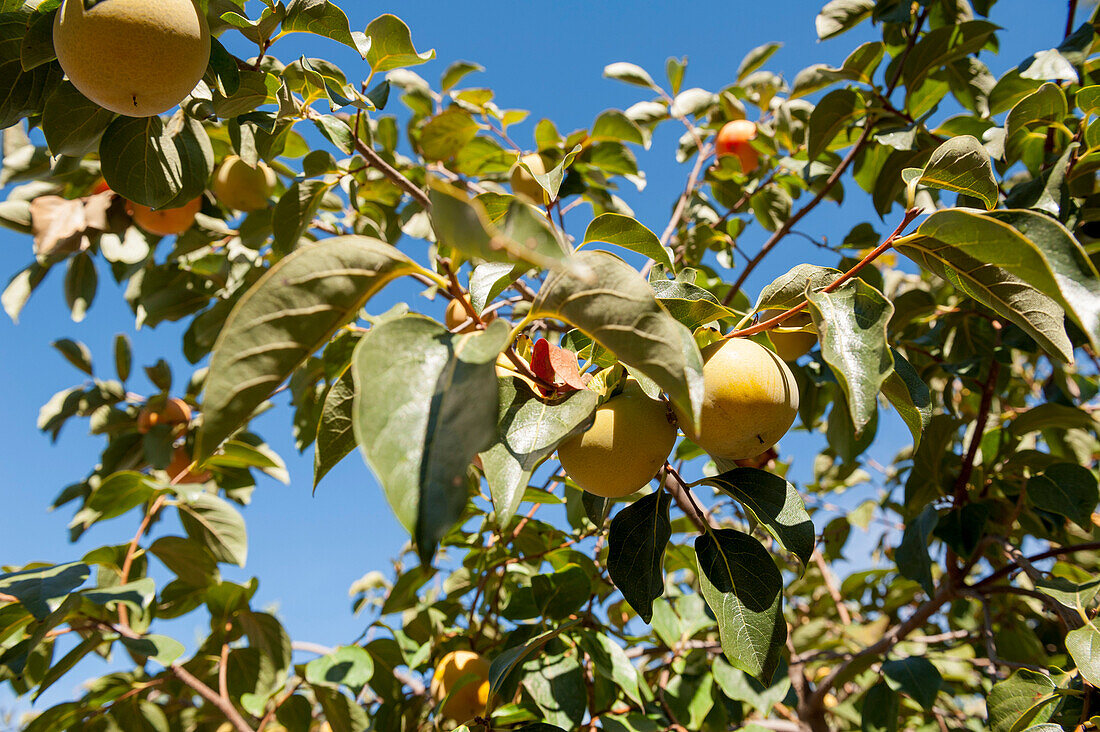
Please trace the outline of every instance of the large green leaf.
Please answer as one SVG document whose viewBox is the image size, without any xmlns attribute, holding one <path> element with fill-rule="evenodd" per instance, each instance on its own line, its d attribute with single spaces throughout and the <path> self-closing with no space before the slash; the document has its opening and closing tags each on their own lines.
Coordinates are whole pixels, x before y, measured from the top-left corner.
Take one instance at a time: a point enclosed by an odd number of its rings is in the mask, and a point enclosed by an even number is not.
<svg viewBox="0 0 1100 732">
<path fill-rule="evenodd" d="M 582 646 L 591 659 L 598 675 L 609 679 L 622 690 L 626 696 L 640 707 L 643 703 L 640 692 L 638 672 L 623 649 L 606 633 L 587 630 L 578 634 Z"/>
<path fill-rule="evenodd" d="M 1014 672 L 1009 678 L 994 685 L 988 695 L 987 702 L 989 721 L 992 732 L 1013 732 L 1026 728 L 1029 724 L 1044 722 L 1050 718 L 1054 710 L 1050 703 L 1060 698 L 1055 693 L 1055 682 L 1047 675 L 1026 669 L 1021 669 Z"/>
<path fill-rule="evenodd" d="M 893 371 L 893 357 L 887 341 L 887 327 L 894 310 L 893 305 L 882 293 L 857 277 L 830 293 L 807 289 L 806 296 L 810 304 L 809 309 L 820 339 L 822 355 L 836 376 L 846 396 L 856 435 L 860 434 L 877 413 L 877 398 L 883 384 Z"/>
<path fill-rule="evenodd" d="M 982 200 L 987 209 L 993 209 L 997 204 L 999 193 L 988 152 L 978 139 L 970 135 L 962 135 L 950 139 L 940 145 L 922 169 L 911 168 L 903 171 L 903 179 L 911 186 L 920 185 L 957 192 Z"/>
<path fill-rule="evenodd" d="M 18 6 L 10 11 L 6 6 L 0 8 L 0 129 L 10 127 L 26 116 L 33 115 L 42 110 L 44 103 L 56 86 L 61 83 L 63 74 L 58 63 L 41 64 L 28 72 L 23 70 L 21 59 L 21 46 L 27 31 L 28 18 L 23 8 Z"/>
<path fill-rule="evenodd" d="M 355 449 L 355 441 L 353 423 L 354 375 L 348 368 L 332 385 L 326 393 L 317 427 L 314 467 L 314 489 L 328 472 L 349 453 Z"/>
<path fill-rule="evenodd" d="M 1065 641 L 1066 647 L 1077 666 L 1084 680 L 1093 685 L 1100 683 L 1100 630 L 1090 622 L 1085 625 L 1068 633 Z"/>
<path fill-rule="evenodd" d="M 705 478 L 700 482 L 723 490 L 735 498 L 756 517 L 784 548 L 797 556 L 805 568 L 808 563 L 815 544 L 815 529 L 802 499 L 793 484 L 781 477 L 761 469 L 746 467 L 738 467 L 716 476 Z"/>
<path fill-rule="evenodd" d="M 782 614 L 782 577 L 770 555 L 755 538 L 732 529 L 716 529 L 699 536 L 695 542 L 702 594 L 717 619 L 723 652 L 730 663 L 765 684 L 770 681 L 778 664 L 787 634 L 786 624 Z"/>
<path fill-rule="evenodd" d="M 370 66 L 373 74 L 378 74 L 395 69 L 422 64 L 436 57 L 434 49 L 422 52 L 416 51 L 411 39 L 411 34 L 407 25 L 393 14 L 383 14 L 369 23 L 366 31 L 371 43 L 366 59 Z"/>
<path fill-rule="evenodd" d="M 1028 498 L 1036 507 L 1068 518 L 1083 529 L 1088 530 L 1092 527 L 1091 517 L 1100 499 L 1095 475 L 1088 468 L 1072 463 L 1056 463 L 1046 468 L 1041 474 L 1030 477 L 1026 485 L 1026 493 Z"/>
<path fill-rule="evenodd" d="M 236 430 L 304 360 L 326 342 L 338 327 L 352 319 L 368 298 L 395 277 L 414 271 L 417 265 L 389 244 L 368 237 L 350 236 L 333 238 L 300 249 L 278 262 L 242 297 L 229 315 L 214 347 L 203 403 L 204 422 L 196 441 L 196 457 L 205 457 Z"/>
<path fill-rule="evenodd" d="M 189 117 L 175 117 L 167 124 L 158 116 L 142 118 L 119 116 L 107 126 L 100 139 L 99 150 L 103 177 L 112 190 L 130 201 L 153 208 L 180 206 L 201 195 L 213 171 L 214 155 L 208 135 L 200 122 Z"/>
<path fill-rule="evenodd" d="M 1065 331 L 1063 301 L 1057 282 L 1046 259 L 1033 243 L 1010 226 L 990 216 L 959 209 L 948 209 L 934 213 L 911 235 L 897 241 L 895 248 L 924 268 L 944 278 L 965 294 L 984 304 L 1028 333 L 1050 354 L 1068 363 L 1073 361 L 1072 345 Z"/>
<path fill-rule="evenodd" d="M 429 195 L 432 203 L 431 217 L 433 227 L 441 244 L 452 247 L 467 256 L 497 262 L 526 263 L 545 268 L 561 268 L 566 254 L 552 227 L 536 209 L 513 197 L 501 197 L 502 201 L 507 201 L 503 217 L 493 221 L 480 198 L 471 198 L 461 189 L 433 179 Z"/>
<path fill-rule="evenodd" d="M 89 565 L 77 562 L 27 570 L 0 575 L 0 593 L 15 597 L 36 619 L 42 620 L 49 616 L 66 596 L 85 582 L 90 573 Z"/>
<path fill-rule="evenodd" d="M 900 574 L 907 578 L 918 582 L 930 597 L 935 591 L 931 571 L 932 562 L 930 557 L 928 544 L 930 536 L 939 519 L 936 509 L 929 504 L 917 517 L 906 524 L 901 541 L 895 552 L 895 560 Z"/>
<path fill-rule="evenodd" d="M 669 250 L 663 246 L 657 236 L 645 226 L 632 217 L 616 213 L 604 213 L 593 219 L 587 228 L 581 245 L 591 242 L 602 242 L 619 246 L 646 256 L 670 270 L 674 270 L 671 254 Z"/>
<path fill-rule="evenodd" d="M 870 17 L 875 5 L 874 0 L 831 0 L 824 5 L 815 19 L 815 26 L 819 40 L 824 40 L 846 32 L 863 20 Z"/>
<path fill-rule="evenodd" d="M 499 526 L 507 526 L 518 507 L 531 476 L 535 469 L 563 440 L 590 427 L 599 396 L 594 391 L 578 390 L 551 401 L 535 395 L 531 388 L 517 377 L 499 378 L 499 414 L 497 423 L 498 439 L 481 457 Z"/>
<path fill-rule="evenodd" d="M 864 103 L 859 94 L 849 89 L 837 89 L 826 95 L 813 109 L 809 122 L 807 155 L 809 163 L 815 161 L 830 145 L 833 141 L 845 128 L 863 115 L 865 111 Z"/>
<path fill-rule="evenodd" d="M 651 621 L 653 613 L 653 601 L 664 593 L 664 580 L 663 561 L 666 546 L 671 535 L 671 526 L 669 516 L 670 497 L 663 489 L 643 497 L 620 510 L 612 520 L 608 535 L 609 551 L 607 565 L 610 577 L 625 599 L 647 624 Z"/>
<path fill-rule="evenodd" d="M 498 654 L 491 662 L 489 674 L 490 690 L 490 700 L 494 696 L 500 696 L 503 689 L 511 690 L 513 694 L 517 680 L 516 676 L 526 659 L 533 653 L 541 649 L 552 639 L 579 623 L 580 619 L 573 619 L 534 637 L 519 645 L 507 649 Z"/>
<path fill-rule="evenodd" d="M 755 312 L 767 309 L 786 310 L 802 302 L 807 291 L 816 291 L 831 284 L 843 274 L 839 270 L 810 264 L 798 264 L 762 289 L 754 307 Z"/>
<path fill-rule="evenodd" d="M 904 659 L 887 661 L 882 664 L 882 672 L 891 688 L 906 694 L 919 703 L 926 711 L 931 710 L 942 683 L 942 676 L 930 660 L 922 657 L 910 657 Z"/>
<path fill-rule="evenodd" d="M 931 418 L 931 392 L 910 363 L 895 349 L 891 348 L 894 370 L 882 384 L 882 394 L 894 406 L 909 429 L 913 438 L 914 448 L 919 447 L 923 431 L 929 425 Z"/>
<path fill-rule="evenodd" d="M 244 519 L 226 500 L 209 493 L 199 493 L 187 500 L 178 504 L 180 519 L 189 537 L 209 550 L 218 561 L 232 563 L 243 567 L 247 557 L 247 537 Z"/>
<path fill-rule="evenodd" d="M 52 154 L 80 157 L 96 149 L 103 133 L 117 115 L 86 99 L 70 82 L 62 82 L 47 100 L 43 111 L 42 130 Z"/>
<path fill-rule="evenodd" d="M 879 682 L 870 688 L 863 697 L 860 732 L 897 732 L 898 727 L 900 699 L 897 693 L 886 682 Z"/>
<path fill-rule="evenodd" d="M 466 470 L 477 453 L 489 447 L 496 434 L 498 387 L 494 361 L 508 342 L 508 327 L 501 321 L 494 321 L 485 332 L 452 335 L 441 325 L 425 317 L 411 316 L 383 322 L 373 327 L 356 346 L 352 367 L 355 381 L 354 422 L 355 436 L 366 460 L 375 473 L 396 516 L 414 538 L 422 562 L 429 563 L 441 538 L 453 526 L 466 506 L 469 488 Z"/>
<path fill-rule="evenodd" d="M 348 18 L 336 5 L 328 0 L 291 0 L 287 5 L 286 14 L 281 27 L 283 33 L 306 32 L 330 38 L 346 45 L 358 51 L 362 58 L 367 59 L 372 40 L 364 33 L 357 31 L 351 31 Z"/>
<path fill-rule="evenodd" d="M 1057 220 L 1033 211 L 1023 210 L 1000 210 L 991 212 L 987 216 L 1010 225 L 1030 241 L 1044 258 L 1057 284 L 1063 306 L 1087 336 L 1094 349 L 1100 349 L 1100 275 L 1082 246 L 1066 228 Z"/>
<path fill-rule="evenodd" d="M 563 272 L 553 273 L 547 278 L 532 304 L 532 316 L 560 319 L 580 329 L 624 363 L 655 382 L 685 414 L 696 415 L 702 400 L 702 359 L 690 331 L 674 319 L 657 302 L 650 287 L 639 273 L 621 260 L 605 252 L 581 252 L 574 259 L 584 276 Z"/>
</svg>

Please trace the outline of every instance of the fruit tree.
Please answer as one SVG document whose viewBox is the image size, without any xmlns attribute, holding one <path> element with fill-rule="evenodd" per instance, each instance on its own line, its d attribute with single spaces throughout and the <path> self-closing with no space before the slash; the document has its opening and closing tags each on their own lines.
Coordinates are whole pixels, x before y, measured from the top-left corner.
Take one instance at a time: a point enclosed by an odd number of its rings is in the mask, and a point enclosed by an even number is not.
<svg viewBox="0 0 1100 732">
<path fill-rule="evenodd" d="M 100 276 L 110 273 L 136 318 L 119 329 L 181 323 L 183 363 L 155 362 L 139 378 L 126 332 L 98 359 L 58 325 L 57 349 L 83 376 L 43 406 L 38 427 L 54 438 L 67 423 L 83 422 L 103 447 L 53 504 L 72 512 L 71 545 L 32 565 L 0 567 L 0 681 L 10 695 L 47 698 L 16 724 L 28 730 L 344 731 L 963 730 L 1091 731 L 1100 728 L 1100 512 L 1100 275 L 1100 18 L 1076 1 L 1033 3 L 1033 12 L 1067 19 L 1056 39 L 999 21 L 996 0 L 834 0 L 798 19 L 835 45 L 861 38 L 840 65 L 814 64 L 786 77 L 771 68 L 778 42 L 752 48 L 719 88 L 688 86 L 687 59 L 671 58 L 661 71 L 619 60 L 603 72 L 634 100 L 571 132 L 513 107 L 477 82 L 477 63 L 442 63 L 395 14 L 354 20 L 360 4 L 315 0 L 0 0 L 0 128 L 4 128 L 0 224 L 25 235 L 28 263 L 2 291 L 3 309 L 15 321 L 51 270 L 63 271 L 65 300 L 75 322 L 90 314 Z M 314 457 L 313 490 L 342 493 L 351 511 L 370 474 L 409 538 L 405 552 L 352 587 L 365 632 L 334 649 L 295 643 L 276 612 L 256 604 L 257 581 L 231 581 L 221 572 L 247 563 L 245 511 L 260 476 L 285 477 L 284 462 L 257 431 L 256 418 L 271 407 L 299 450 Z M 638 153 L 677 136 L 678 194 L 635 213 L 621 192 L 646 187 Z M 354 57 L 351 65 L 303 55 L 303 33 Z M 826 236 L 799 226 L 811 213 L 834 210 L 844 225 Z M 994 54 L 1013 33 L 1035 51 L 1013 66 Z M 361 461 L 361 484 L 325 480 L 339 461 Z M 91 668 L 102 672 L 59 702 L 57 682 Z M 203 638 L 172 637 L 181 617 L 203 628 Z M 762 279 L 764 261 L 786 274 Z"/>
</svg>

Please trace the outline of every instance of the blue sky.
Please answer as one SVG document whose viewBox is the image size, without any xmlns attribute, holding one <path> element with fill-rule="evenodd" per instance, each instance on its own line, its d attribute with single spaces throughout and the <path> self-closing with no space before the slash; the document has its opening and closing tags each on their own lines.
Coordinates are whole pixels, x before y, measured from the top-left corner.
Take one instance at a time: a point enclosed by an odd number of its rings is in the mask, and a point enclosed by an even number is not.
<svg viewBox="0 0 1100 732">
<path fill-rule="evenodd" d="M 839 64 L 856 44 L 875 37 L 870 26 L 827 42 L 817 42 L 813 22 L 818 0 L 662 3 L 561 0 L 555 3 L 407 0 L 398 6 L 346 1 L 341 3 L 359 30 L 378 14 L 393 11 L 409 24 L 417 49 L 436 48 L 437 59 L 414 70 L 434 83 L 451 62 L 462 59 L 479 63 L 487 70 L 467 78 L 465 84 L 491 87 L 501 107 L 531 110 L 529 121 L 511 133 L 519 143 L 531 147 L 533 123 L 547 116 L 564 132 L 589 125 L 603 109 L 626 107 L 646 97 L 644 90 L 601 77 L 603 66 L 616 61 L 636 62 L 662 81 L 667 57 L 689 57 L 685 86 L 716 90 L 734 81 L 740 60 L 749 49 L 772 40 L 785 44 L 766 66 L 790 81 L 799 70 L 813 63 Z M 96 526 L 75 546 L 66 541 L 70 509 L 49 513 L 48 506 L 63 486 L 82 479 L 103 446 L 74 421 L 54 445 L 34 428 L 38 409 L 54 393 L 82 380 L 49 344 L 57 338 L 70 337 L 88 345 L 104 378 L 113 378 L 111 343 L 115 333 L 133 331 L 133 316 L 102 266 L 99 293 L 86 321 L 72 324 L 62 294 L 62 272 L 55 272 L 35 294 L 17 326 L 0 313 L 0 370 L 5 388 L 0 391 L 0 565 L 71 561 L 98 545 L 128 542 L 138 523 L 135 515 Z M 407 540 L 363 462 L 353 454 L 328 476 L 312 496 L 312 451 L 300 457 L 293 449 L 285 400 L 255 425 L 287 462 L 293 482 L 288 487 L 264 478 L 246 511 L 250 548 L 247 568 L 223 572 L 230 579 L 262 578 L 256 605 L 274 606 L 294 639 L 333 645 L 354 640 L 365 624 L 351 614 L 347 586 L 370 569 L 390 572 L 390 560 Z M 993 20 L 1003 26 L 1000 57 L 982 57 L 997 76 L 1034 51 L 1058 45 L 1065 21 L 1065 3 L 1003 0 L 994 7 Z M 689 170 L 674 161 L 675 144 L 683 129 L 670 122 L 655 136 L 651 150 L 637 152 L 649 184 L 644 194 L 623 194 L 641 221 L 660 233 Z M 882 236 L 897 223 L 879 221 L 853 182 L 844 209 L 826 202 L 797 228 L 837 242 L 859 221 L 870 220 Z M 188 368 L 180 352 L 181 325 L 168 324 L 131 334 L 137 366 L 165 357 L 175 364 L 177 389 L 182 388 Z M 300 54 L 333 59 L 355 80 L 366 75 L 368 67 L 348 48 L 301 34 L 282 39 L 271 51 L 287 63 Z M 783 252 L 765 262 L 748 282 L 751 294 L 798 261 L 833 264 L 830 256 L 796 237 L 787 237 Z M 30 237 L 0 229 L 0 282 L 32 260 Z M 885 463 L 909 437 L 893 417 L 884 419 L 874 455 Z M 784 458 L 798 454 L 792 476 L 808 475 L 815 438 L 793 436 L 780 445 Z M 103 670 L 85 663 L 41 699 L 37 708 L 68 698 L 80 680 Z M 191 647 L 206 620 L 198 614 L 168 630 Z M 28 700 L 13 702 L 6 688 L 0 690 L 0 726 L 4 711 L 29 709 Z M 753 225 L 738 243 L 752 253 L 766 237 Z M 381 313 L 410 288 L 401 288 L 372 301 L 371 309 Z M 584 206 L 565 220 L 575 235 L 586 223 Z M 413 296 L 427 313 L 440 313 L 442 305 Z M 421 244 L 405 241 L 403 249 L 424 261 Z M 852 504 L 875 493 L 868 487 L 856 490 Z M 132 388 L 149 392 L 153 388 L 136 377 Z M 171 533 L 173 521 L 164 521 L 157 531 Z"/>
</svg>

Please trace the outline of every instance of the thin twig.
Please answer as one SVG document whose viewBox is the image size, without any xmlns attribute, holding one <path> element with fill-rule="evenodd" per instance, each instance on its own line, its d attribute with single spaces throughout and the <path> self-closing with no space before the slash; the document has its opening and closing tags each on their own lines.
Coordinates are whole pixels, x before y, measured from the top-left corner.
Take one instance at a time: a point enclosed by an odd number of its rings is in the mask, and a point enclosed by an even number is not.
<svg viewBox="0 0 1100 732">
<path fill-rule="evenodd" d="M 173 663 L 169 668 L 183 683 L 192 689 L 200 696 L 220 710 L 238 732 L 255 732 L 239 713 L 233 705 L 221 697 L 208 686 L 181 666 Z"/>
<path fill-rule="evenodd" d="M 857 275 L 860 271 L 890 248 L 899 237 L 904 229 L 920 213 L 920 209 L 910 209 L 905 215 L 901 223 L 885 240 L 850 269 L 820 291 L 827 293 L 832 292 Z M 801 311 L 809 305 L 808 301 L 804 300 L 797 305 L 770 319 L 761 322 L 751 327 L 733 331 L 725 336 L 726 338 L 745 337 L 757 334 L 774 328 Z"/>
<path fill-rule="evenodd" d="M 996 359 L 992 358 L 987 378 L 984 385 L 977 417 L 973 433 L 957 480 L 954 489 L 954 504 L 959 507 L 969 501 L 969 495 L 967 489 L 973 470 L 977 452 L 984 434 L 989 415 L 997 379 L 999 374 L 1000 364 Z"/>
<path fill-rule="evenodd" d="M 850 626 L 852 622 L 852 616 L 844 603 L 843 598 L 836 583 L 836 579 L 824 559 L 821 553 L 817 548 L 811 553 L 811 558 L 817 566 L 822 575 L 826 587 L 837 609 L 841 622 L 846 626 Z"/>
</svg>

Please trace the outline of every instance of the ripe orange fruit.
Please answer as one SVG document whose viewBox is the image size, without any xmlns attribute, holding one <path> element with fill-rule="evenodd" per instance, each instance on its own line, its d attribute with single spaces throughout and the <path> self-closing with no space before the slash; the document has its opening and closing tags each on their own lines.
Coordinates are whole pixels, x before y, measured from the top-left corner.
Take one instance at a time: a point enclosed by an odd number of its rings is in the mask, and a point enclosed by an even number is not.
<svg viewBox="0 0 1100 732">
<path fill-rule="evenodd" d="M 165 236 L 178 235 L 188 230 L 194 222 L 195 216 L 201 208 L 202 200 L 201 196 L 179 207 L 155 210 L 132 202 L 127 202 L 127 211 L 131 216 L 134 223 L 146 232 L 156 235 Z"/>
<path fill-rule="evenodd" d="M 756 137 L 757 129 L 755 123 L 747 120 L 735 120 L 725 124 L 718 133 L 716 140 L 716 155 L 720 157 L 728 155 L 735 155 L 739 158 L 743 172 L 750 173 L 759 166 L 759 154 L 752 146 L 750 141 Z"/>
<path fill-rule="evenodd" d="M 184 484 L 203 483 L 211 479 L 211 473 L 207 471 L 196 472 L 188 470 L 192 462 L 192 457 L 183 445 L 174 448 L 172 460 L 166 469 L 170 479 L 177 485 Z M 186 476 L 176 478 L 186 471 Z"/>
<path fill-rule="evenodd" d="M 167 424 L 171 425 L 182 424 L 186 426 L 190 421 L 192 414 L 190 407 L 183 400 L 176 398 L 170 398 L 162 409 L 157 410 L 147 406 L 140 411 L 137 421 L 138 432 L 147 433 L 158 424 Z"/>
</svg>

